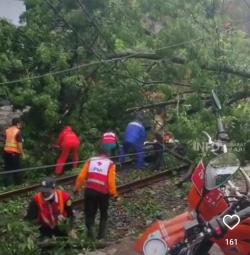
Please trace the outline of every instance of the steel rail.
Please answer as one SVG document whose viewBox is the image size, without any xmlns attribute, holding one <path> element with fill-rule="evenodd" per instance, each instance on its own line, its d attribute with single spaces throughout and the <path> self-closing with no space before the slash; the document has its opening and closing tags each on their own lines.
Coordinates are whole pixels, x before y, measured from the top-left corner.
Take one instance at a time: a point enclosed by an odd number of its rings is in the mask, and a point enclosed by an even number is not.
<svg viewBox="0 0 250 255">
<path fill-rule="evenodd" d="M 132 191 L 138 189 L 148 186 L 161 181 L 172 175 L 174 171 L 179 170 L 185 169 L 189 167 L 189 164 L 184 164 L 180 166 L 175 168 L 159 172 L 159 173 L 152 175 L 142 179 L 138 180 L 119 186 L 118 189 L 119 194 L 124 194 Z M 81 198 L 77 199 L 72 202 L 72 206 L 75 207 L 82 205 L 84 201 L 84 198 Z"/>
<path fill-rule="evenodd" d="M 29 192 L 33 191 L 41 187 L 41 184 L 39 182 L 38 184 L 30 185 L 32 186 L 25 187 L 18 189 L 6 192 L 0 194 L 0 201 L 5 200 L 3 199 L 8 199 L 14 196 L 25 194 Z M 77 175 L 78 174 L 64 177 L 56 178 L 56 183 L 65 183 L 73 181 L 77 176 Z"/>
<path fill-rule="evenodd" d="M 12 198 L 13 197 L 23 195 L 32 191 L 38 190 L 40 186 L 41 188 L 41 184 L 39 183 L 38 183 L 30 186 L 5 192 L 4 193 L 0 193 L 0 201 L 1 201 Z M 74 174 L 74 175 L 63 177 L 56 178 L 56 183 L 58 184 L 69 183 L 74 181 L 78 175 L 79 174 Z M 190 164 L 190 161 L 188 159 L 184 158 L 176 153 L 170 150 L 165 148 L 165 151 L 163 152 L 167 152 L 177 158 L 189 164 Z M 125 165 L 130 163 L 134 161 L 133 158 L 132 160 L 128 160 L 124 163 Z M 172 170 L 168 170 L 166 171 L 170 171 Z M 177 167 L 176 169 L 178 169 Z"/>
<path fill-rule="evenodd" d="M 11 197 L 22 195 L 35 190 L 39 189 L 40 186 L 41 188 L 41 184 L 39 183 L 37 183 L 32 185 L 18 189 L 13 190 L 2 193 L 0 193 L 0 201 L 4 201 L 2 200 L 13 198 Z M 60 184 L 73 182 L 76 178 L 77 178 L 78 174 L 74 174 L 74 175 L 63 177 L 55 178 L 56 182 L 56 184 Z M 128 160 L 124 163 L 125 165 L 130 163 L 134 161 L 132 160 Z"/>
</svg>

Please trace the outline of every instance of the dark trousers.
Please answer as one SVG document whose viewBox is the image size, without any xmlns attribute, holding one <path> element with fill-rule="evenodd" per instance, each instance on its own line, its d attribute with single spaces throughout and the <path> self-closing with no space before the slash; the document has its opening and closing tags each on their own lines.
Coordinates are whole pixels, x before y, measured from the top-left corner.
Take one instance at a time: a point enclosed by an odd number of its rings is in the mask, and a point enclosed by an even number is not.
<svg viewBox="0 0 250 255">
<path fill-rule="evenodd" d="M 102 144 L 102 149 L 107 153 L 108 153 L 109 156 L 113 156 L 112 157 L 117 155 L 118 153 L 119 148 L 118 148 L 117 144 Z"/>
<path fill-rule="evenodd" d="M 144 147 L 145 153 L 145 161 L 150 164 L 150 169 L 153 170 L 159 170 L 164 167 L 164 163 L 163 148 L 162 144 L 158 143 L 149 143 Z"/>
<path fill-rule="evenodd" d="M 94 228 L 96 214 L 99 208 L 100 212 L 100 217 L 99 232 L 98 236 L 101 238 L 103 233 L 101 232 L 105 232 L 106 225 L 108 217 L 109 198 L 109 194 L 103 194 L 97 191 L 90 189 L 85 189 L 84 201 L 84 205 L 85 209 L 84 208 L 85 216 L 85 223 L 88 230 L 89 231 Z"/>
<path fill-rule="evenodd" d="M 4 171 L 9 171 L 16 170 L 21 168 L 20 163 L 20 155 L 21 154 L 4 152 L 3 154 L 4 164 Z M 4 176 L 4 185 L 6 186 L 16 184 L 16 185 L 21 184 L 21 173 L 19 172 L 15 172 L 17 173 L 6 173 Z"/>
<path fill-rule="evenodd" d="M 120 163 L 124 163 L 125 159 L 125 154 L 131 153 L 136 153 L 137 163 L 136 162 L 136 167 L 139 169 L 143 169 L 144 165 L 144 153 L 143 144 L 139 144 L 127 142 L 125 141 L 121 150 L 120 161 Z"/>
</svg>

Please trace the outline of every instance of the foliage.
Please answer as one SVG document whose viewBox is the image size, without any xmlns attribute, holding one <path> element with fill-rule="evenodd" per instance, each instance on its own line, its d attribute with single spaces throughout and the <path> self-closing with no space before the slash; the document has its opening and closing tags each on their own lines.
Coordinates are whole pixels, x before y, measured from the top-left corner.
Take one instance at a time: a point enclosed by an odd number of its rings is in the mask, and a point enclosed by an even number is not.
<svg viewBox="0 0 250 255">
<path fill-rule="evenodd" d="M 20 220 L 13 220 L 13 217 L 8 216 L 7 218 L 6 215 L 1 223 L 0 233 L 1 237 L 0 250 L 0 254 L 9 255 L 34 255 L 41 254 L 46 255 L 67 254 L 78 255 L 80 250 L 84 251 L 96 249 L 96 244 L 90 241 L 86 238 L 85 231 L 79 227 L 78 230 L 78 239 L 73 239 L 66 237 L 54 237 L 50 239 L 39 237 L 40 234 L 38 230 L 38 227 L 28 222 Z"/>
<path fill-rule="evenodd" d="M 34 255 L 39 254 L 40 249 L 38 247 L 38 232 L 36 228 L 25 222 L 20 220 L 16 221 L 17 220 L 13 221 L 13 218 L 9 219 L 9 220 L 5 218 L 5 221 L 1 220 L 1 226 L 0 231 L 1 239 L 0 248 L 1 254 L 10 255 L 18 255 L 16 254 L 25 255 L 23 254 L 30 255 Z"/>
<path fill-rule="evenodd" d="M 91 241 L 87 239 L 85 233 L 80 230 L 78 232 L 78 237 L 77 239 L 73 239 L 66 237 L 55 237 L 49 240 L 47 239 L 40 243 L 41 250 L 41 254 L 44 255 L 52 255 L 67 254 L 78 255 L 81 250 L 85 255 L 86 250 L 87 251 L 96 250 L 96 243 Z"/>
<path fill-rule="evenodd" d="M 249 38 L 225 11 L 225 0 L 203 1 L 127 0 L 90 0 L 25 0 L 26 10 L 22 16 L 23 26 L 16 27 L 4 20 L 0 20 L 0 83 L 24 78 L 21 82 L 0 84 L 0 98 L 10 100 L 16 108 L 23 108 L 28 105 L 32 108 L 24 117 L 25 125 L 23 131 L 25 139 L 24 144 L 28 157 L 23 166 L 35 166 L 54 163 L 57 153 L 51 147 L 64 124 L 71 124 L 83 142 L 80 153 L 82 159 L 94 154 L 102 133 L 109 128 L 113 129 L 121 136 L 128 121 L 133 118 L 125 109 L 149 103 L 145 97 L 145 93 L 163 92 L 166 99 L 178 99 L 176 104 L 167 106 L 167 115 L 172 117 L 166 128 L 174 133 L 174 136 L 188 147 L 188 156 L 193 159 L 202 155 L 192 147 L 195 141 L 205 141 L 201 133 L 204 129 L 215 138 L 216 132 L 216 117 L 212 111 L 209 97 L 211 89 L 215 89 L 221 99 L 224 108 L 222 113 L 234 143 L 249 141 L 249 103 L 238 97 L 233 105 L 229 102 L 239 91 L 244 97 L 249 94 L 248 67 L 250 63 Z M 36 244 L 27 247 L 22 236 L 17 238 L 20 249 L 28 254 L 35 254 Z M 153 204 L 144 204 L 145 213 L 154 214 L 157 209 Z M 95 61 L 99 63 L 69 71 L 60 71 Z M 18 235 L 22 225 L 16 225 L 18 229 L 16 235 Z M 237 75 L 231 70 L 241 70 Z M 47 74 L 36 79 L 31 77 Z M 11 207 L 11 213 L 17 209 Z M 33 178 L 34 174 L 26 173 Z M 227 23 L 231 24 L 228 29 Z"/>
<path fill-rule="evenodd" d="M 115 129 L 121 135 L 127 122 L 132 117 L 126 113 L 126 109 L 145 102 L 143 96 L 146 91 L 163 91 L 169 99 L 177 93 L 197 112 L 196 116 L 189 116 L 186 107 L 180 109 L 181 116 L 175 120 L 179 123 L 169 127 L 181 137 L 189 135 L 188 140 L 197 137 L 200 131 L 200 125 L 207 127 L 211 119 L 203 118 L 204 113 L 202 96 L 213 88 L 222 93 L 225 101 L 238 90 L 248 90 L 245 79 L 227 74 L 219 73 L 220 65 L 229 64 L 233 67 L 246 67 L 249 62 L 248 52 L 249 41 L 246 35 L 238 30 L 233 33 L 224 31 L 223 24 L 230 19 L 227 15 L 221 15 L 220 10 L 223 6 L 222 0 L 209 3 L 193 0 L 188 2 L 178 1 L 167 2 L 162 0 L 153 1 L 97 1 L 69 0 L 59 1 L 25 0 L 26 11 L 21 18 L 25 26 L 15 27 L 3 20 L 0 24 L 1 58 L 0 81 L 26 78 L 36 75 L 59 70 L 95 60 L 105 59 L 112 55 L 130 51 L 141 52 L 155 52 L 160 58 L 159 62 L 149 58 L 135 59 L 131 58 L 124 61 L 105 63 L 55 75 L 48 75 L 41 78 L 1 86 L 0 97 L 7 98 L 17 107 L 32 106 L 25 118 L 25 146 L 29 153 L 27 165 L 54 163 L 55 153 L 48 155 L 59 131 L 64 123 L 71 124 L 80 135 L 87 149 L 81 151 L 82 157 L 94 149 L 102 132 L 109 128 Z M 172 84 L 179 80 L 186 80 L 193 92 L 190 97 L 186 97 L 186 89 Z M 185 65 L 174 65 L 170 60 L 177 57 L 185 60 Z M 206 71 L 203 67 L 210 64 L 218 66 L 218 72 Z M 160 85 L 142 87 L 143 82 L 162 81 Z M 183 127 L 194 127 L 194 118 L 197 125 L 190 132 L 183 132 Z M 98 132 L 89 132 L 94 129 Z M 204 125 L 197 122 L 203 121 Z"/>
</svg>

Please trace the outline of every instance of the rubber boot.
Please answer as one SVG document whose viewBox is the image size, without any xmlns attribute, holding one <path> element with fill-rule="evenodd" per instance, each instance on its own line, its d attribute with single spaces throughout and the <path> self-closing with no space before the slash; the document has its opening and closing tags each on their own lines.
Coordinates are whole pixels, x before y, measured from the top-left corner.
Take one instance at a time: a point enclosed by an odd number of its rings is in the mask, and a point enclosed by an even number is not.
<svg viewBox="0 0 250 255">
<path fill-rule="evenodd" d="M 106 235 L 107 221 L 108 220 L 102 220 L 101 222 L 100 220 L 98 235 L 97 239 L 99 240 L 101 239 L 105 239 Z"/>
<path fill-rule="evenodd" d="M 92 240 L 95 240 L 95 233 L 94 226 L 91 226 L 87 228 L 87 237 Z"/>
</svg>

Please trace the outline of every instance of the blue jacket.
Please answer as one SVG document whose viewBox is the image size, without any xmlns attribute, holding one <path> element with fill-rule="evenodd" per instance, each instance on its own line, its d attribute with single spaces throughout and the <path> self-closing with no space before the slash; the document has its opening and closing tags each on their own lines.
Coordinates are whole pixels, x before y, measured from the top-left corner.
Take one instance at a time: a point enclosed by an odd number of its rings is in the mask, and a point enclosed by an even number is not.
<svg viewBox="0 0 250 255">
<path fill-rule="evenodd" d="M 146 132 L 144 127 L 140 122 L 134 121 L 128 124 L 124 137 L 124 142 L 127 142 L 138 145 L 143 145 L 145 140 L 146 140 Z"/>
</svg>

